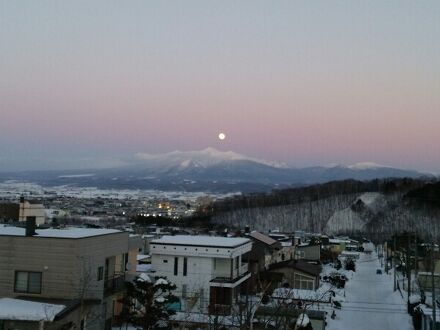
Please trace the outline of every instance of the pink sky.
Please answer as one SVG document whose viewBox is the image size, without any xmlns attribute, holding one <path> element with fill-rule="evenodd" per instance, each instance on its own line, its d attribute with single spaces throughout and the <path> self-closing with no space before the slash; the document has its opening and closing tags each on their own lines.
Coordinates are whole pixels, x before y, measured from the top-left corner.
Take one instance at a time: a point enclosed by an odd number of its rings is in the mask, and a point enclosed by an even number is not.
<svg viewBox="0 0 440 330">
<path fill-rule="evenodd" d="M 135 2 L 128 8 L 118 4 L 80 3 L 62 4 L 44 0 L 42 5 L 22 5 L 16 2 L 3 3 L 0 8 L 0 81 L 0 170 L 14 167 L 14 163 L 33 158 L 117 157 L 142 152 L 159 152 L 200 149 L 210 146 L 225 150 L 232 150 L 252 156 L 283 161 L 295 166 L 372 161 L 388 165 L 440 172 L 440 45 L 439 3 L 435 1 L 420 3 L 401 1 L 363 3 L 329 2 L 232 2 L 219 3 L 196 1 L 171 6 L 160 2 Z M 222 143 L 216 137 L 221 130 L 228 135 Z"/>
</svg>

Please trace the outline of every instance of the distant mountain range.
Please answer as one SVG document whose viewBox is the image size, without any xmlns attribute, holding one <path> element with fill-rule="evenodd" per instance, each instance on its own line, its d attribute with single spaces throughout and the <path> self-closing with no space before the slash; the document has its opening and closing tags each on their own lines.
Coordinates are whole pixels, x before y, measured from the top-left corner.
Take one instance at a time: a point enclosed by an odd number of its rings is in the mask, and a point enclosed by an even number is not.
<svg viewBox="0 0 440 330">
<path fill-rule="evenodd" d="M 240 191 L 245 192 L 262 191 L 293 186 L 298 186 L 344 179 L 369 180 L 379 178 L 386 178 L 409 177 L 414 178 L 432 175 L 412 170 L 407 170 L 383 166 L 373 163 L 361 163 L 349 166 L 337 165 L 300 168 L 291 168 L 287 164 L 249 157 L 230 151 L 225 152 L 210 148 L 199 151 L 176 151 L 168 153 L 155 155 L 139 153 L 126 165 L 116 168 L 73 171 L 31 171 L 12 173 L 0 173 L 0 180 L 20 180 L 34 182 L 47 186 L 70 185 L 89 187 L 124 189 L 146 189 L 191 191 L 233 192 Z"/>
</svg>

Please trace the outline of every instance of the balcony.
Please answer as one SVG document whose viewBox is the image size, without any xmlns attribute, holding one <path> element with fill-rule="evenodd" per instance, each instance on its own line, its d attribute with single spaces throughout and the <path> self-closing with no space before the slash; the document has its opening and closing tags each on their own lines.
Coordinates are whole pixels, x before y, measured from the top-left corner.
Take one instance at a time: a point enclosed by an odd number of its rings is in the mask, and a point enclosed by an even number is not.
<svg viewBox="0 0 440 330">
<path fill-rule="evenodd" d="M 104 295 L 106 296 L 121 292 L 125 289 L 125 274 L 114 274 L 116 275 L 112 277 L 105 280 L 104 285 Z"/>
<path fill-rule="evenodd" d="M 218 287 L 233 288 L 239 285 L 251 277 L 251 275 L 248 271 L 234 278 L 226 277 L 217 277 L 211 280 L 210 282 L 210 286 L 214 287 Z"/>
</svg>

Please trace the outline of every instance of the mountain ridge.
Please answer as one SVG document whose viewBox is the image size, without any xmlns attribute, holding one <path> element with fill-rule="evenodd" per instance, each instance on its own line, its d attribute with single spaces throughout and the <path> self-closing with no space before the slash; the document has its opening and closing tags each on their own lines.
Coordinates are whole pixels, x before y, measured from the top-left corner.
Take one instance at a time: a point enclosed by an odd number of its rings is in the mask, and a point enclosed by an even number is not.
<svg viewBox="0 0 440 330">
<path fill-rule="evenodd" d="M 351 165 L 318 166 L 299 168 L 290 167 L 286 164 L 247 156 L 231 151 L 222 151 L 212 148 L 207 148 L 197 151 L 174 151 L 162 154 L 156 154 L 138 153 L 127 165 L 113 168 L 86 170 L 46 171 L 29 171 L 22 173 L 0 173 L 0 180 L 26 180 L 49 186 L 66 185 L 117 189 L 122 188 L 168 190 L 219 192 L 238 192 L 266 191 L 294 186 L 306 185 L 346 179 L 367 180 L 397 177 L 421 177 L 430 175 L 421 172 L 390 167 L 368 162 L 359 163 Z"/>
</svg>

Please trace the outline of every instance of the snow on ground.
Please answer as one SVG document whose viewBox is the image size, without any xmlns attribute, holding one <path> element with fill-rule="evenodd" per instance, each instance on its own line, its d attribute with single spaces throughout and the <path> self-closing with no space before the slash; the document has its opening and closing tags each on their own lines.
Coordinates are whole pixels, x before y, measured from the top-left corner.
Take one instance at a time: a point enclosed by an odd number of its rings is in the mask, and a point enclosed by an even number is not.
<svg viewBox="0 0 440 330">
<path fill-rule="evenodd" d="M 356 271 L 352 279 L 348 281 L 345 288 L 346 296 L 341 310 L 335 309 L 336 317 L 334 320 L 330 318 L 331 312 L 328 315 L 328 325 L 327 330 L 350 330 L 354 329 L 359 330 L 413 330 L 411 318 L 407 313 L 406 308 L 406 302 L 399 293 L 399 291 L 393 292 L 393 274 L 376 274 L 376 270 L 380 268 L 380 264 L 375 252 L 369 255 L 363 253 L 356 264 Z"/>
<path fill-rule="evenodd" d="M 31 182 L 24 182 L 13 180 L 0 181 L 0 198 L 11 199 L 18 199 L 22 196 L 33 198 L 66 197 L 79 198 L 96 198 L 100 197 L 105 198 L 121 200 L 127 199 L 136 200 L 148 198 L 152 198 L 187 201 L 195 201 L 197 198 L 209 196 L 215 199 L 221 199 L 241 194 L 238 192 L 220 194 L 208 193 L 203 191 L 197 192 L 166 191 L 142 189 L 101 189 L 94 187 L 79 187 L 71 185 L 64 185 L 47 187 Z"/>
<path fill-rule="evenodd" d="M 361 200 L 367 205 L 372 205 L 381 195 L 380 193 L 374 192 L 368 192 L 363 194 L 358 198 Z"/>
</svg>

